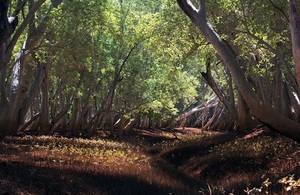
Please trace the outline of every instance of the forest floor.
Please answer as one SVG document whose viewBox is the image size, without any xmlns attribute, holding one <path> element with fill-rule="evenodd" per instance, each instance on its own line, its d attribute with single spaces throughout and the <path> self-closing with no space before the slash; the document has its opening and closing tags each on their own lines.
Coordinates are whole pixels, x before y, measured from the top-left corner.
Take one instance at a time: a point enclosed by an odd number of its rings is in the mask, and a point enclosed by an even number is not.
<svg viewBox="0 0 300 195">
<path fill-rule="evenodd" d="M 162 130 L 136 130 L 128 131 L 121 139 L 111 138 L 104 132 L 91 139 L 73 138 L 54 136 L 31 136 L 27 135 L 21 136 L 7 137 L 0 142 L 0 194 L 95 194 L 167 194 L 257 194 L 260 190 L 262 194 L 297 194 L 300 190 L 300 144 L 263 128 L 257 129 L 242 135 L 233 132 L 229 133 L 203 132 L 199 129 L 186 128 L 184 129 Z"/>
</svg>

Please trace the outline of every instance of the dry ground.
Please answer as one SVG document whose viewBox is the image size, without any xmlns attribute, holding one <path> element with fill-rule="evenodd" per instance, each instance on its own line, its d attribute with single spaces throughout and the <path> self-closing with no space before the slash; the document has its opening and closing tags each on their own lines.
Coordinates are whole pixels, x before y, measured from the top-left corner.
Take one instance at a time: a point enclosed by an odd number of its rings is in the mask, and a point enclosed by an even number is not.
<svg viewBox="0 0 300 195">
<path fill-rule="evenodd" d="M 243 135 L 235 133 L 217 133 L 203 132 L 198 129 L 187 128 L 183 129 L 161 130 L 135 130 L 129 131 L 120 139 L 111 139 L 103 132 L 97 137 L 91 139 L 71 138 L 48 136 L 31 136 L 7 137 L 0 142 L 0 195 L 5 194 L 151 194 L 252 194 L 262 189 L 262 194 L 290 194 L 297 194 L 300 183 L 298 179 L 300 172 L 300 144 L 265 129 L 258 129 Z"/>
</svg>

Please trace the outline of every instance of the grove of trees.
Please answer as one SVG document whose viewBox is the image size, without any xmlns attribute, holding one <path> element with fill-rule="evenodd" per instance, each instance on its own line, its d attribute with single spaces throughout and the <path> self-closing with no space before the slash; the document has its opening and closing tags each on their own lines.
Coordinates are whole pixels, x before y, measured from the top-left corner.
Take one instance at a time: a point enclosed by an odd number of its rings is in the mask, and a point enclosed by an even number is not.
<svg viewBox="0 0 300 195">
<path fill-rule="evenodd" d="M 189 126 L 222 131 L 238 130 L 242 131 L 251 129 L 259 125 L 266 125 L 283 134 L 296 140 L 300 141 L 300 86 L 300 40 L 300 3 L 296 0 L 223 0 L 219 1 L 161 0 L 147 1 L 99 0 L 0 0 L 0 137 L 11 135 L 26 131 L 34 131 L 40 134 L 71 133 L 75 135 L 91 136 L 101 129 L 115 131 L 119 137 L 129 128 L 172 128 L 178 126 Z"/>
</svg>

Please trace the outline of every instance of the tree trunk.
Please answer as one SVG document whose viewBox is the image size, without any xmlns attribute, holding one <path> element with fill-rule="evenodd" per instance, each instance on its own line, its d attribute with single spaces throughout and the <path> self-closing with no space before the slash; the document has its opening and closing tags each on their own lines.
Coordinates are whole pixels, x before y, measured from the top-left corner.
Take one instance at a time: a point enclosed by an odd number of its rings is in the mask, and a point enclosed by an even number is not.
<svg viewBox="0 0 300 195">
<path fill-rule="evenodd" d="M 49 6 L 48 12 L 45 15 L 37 27 L 35 27 L 34 17 L 36 13 L 46 1 L 45 0 L 31 1 L 20 1 L 16 4 L 11 3 L 9 0 L 0 0 L 0 89 L 0 105 L 1 109 L 0 114 L 0 136 L 16 133 L 19 128 L 24 122 L 25 116 L 31 103 L 33 100 L 38 88 L 36 85 L 40 83 L 37 77 L 32 82 L 34 66 L 38 64 L 38 59 L 35 59 L 29 62 L 30 57 L 32 57 L 32 49 L 34 49 L 41 39 L 44 32 L 47 26 L 48 18 L 47 16 L 54 4 Z M 28 31 L 26 45 L 26 54 L 23 52 L 20 61 L 21 62 L 20 71 L 19 84 L 16 91 L 9 100 L 5 92 L 4 80 L 7 75 L 7 66 L 12 56 L 12 53 L 21 36 L 27 29 Z M 20 25 L 18 25 L 18 18 L 17 16 L 23 9 L 27 3 L 29 8 Z M 8 21 L 8 10 L 9 4 L 12 9 L 15 6 L 12 17 L 14 17 L 13 21 Z M 55 7 L 62 2 L 60 1 L 55 1 Z"/>
<path fill-rule="evenodd" d="M 257 81 L 255 82 L 257 86 L 257 92 L 258 98 L 259 96 L 263 104 L 267 105 L 271 105 L 271 98 L 268 98 L 269 95 L 270 95 L 270 91 L 266 91 L 268 90 L 266 89 L 270 86 L 268 86 L 263 83 L 263 79 L 262 76 L 257 76 L 255 80 Z M 269 92 L 269 94 L 267 93 Z"/>
<path fill-rule="evenodd" d="M 215 107 L 214 111 L 211 117 L 205 125 L 204 126 L 202 122 L 202 128 L 203 130 L 207 130 L 211 127 L 213 123 L 217 121 L 217 117 L 218 117 L 220 113 L 219 109 L 220 111 L 219 106 L 220 108 L 220 101 Z M 202 121 L 204 120 L 203 118 Z"/>
<path fill-rule="evenodd" d="M 278 112 L 282 114 L 283 114 L 282 109 L 282 95 L 283 89 L 282 77 L 280 68 L 278 64 L 276 64 L 275 67 L 276 69 L 274 75 L 274 92 L 274 107 L 276 110 Z"/>
<path fill-rule="evenodd" d="M 118 137 L 122 137 L 124 131 L 126 119 L 123 115 L 123 114 L 119 117 L 121 117 L 120 120 L 118 127 L 117 134 Z"/>
<path fill-rule="evenodd" d="M 17 131 L 19 127 L 22 123 L 25 115 L 27 111 L 26 109 L 20 109 L 23 108 L 29 107 L 25 104 L 25 100 L 28 98 L 28 94 L 30 87 L 32 90 L 32 81 L 34 69 L 39 60 L 32 51 L 37 45 L 40 41 L 44 32 L 45 32 L 47 25 L 46 25 L 48 21 L 48 17 L 44 17 L 37 27 L 35 24 L 35 21 L 33 17 L 32 18 L 29 26 L 27 38 L 25 42 L 25 47 L 20 57 L 20 67 L 19 84 L 14 100 L 12 107 L 11 118 L 10 128 L 13 132 Z M 29 7 L 31 8 L 35 6 L 34 2 L 29 2 Z M 31 103 L 27 101 L 26 103 Z M 29 51 L 30 53 L 26 53 Z M 34 89 L 35 90 L 38 88 Z"/>
<path fill-rule="evenodd" d="M 254 129 L 254 122 L 251 116 L 251 114 L 248 106 L 246 102 L 243 98 L 243 97 L 239 92 L 238 94 L 238 119 L 239 129 L 242 131 L 247 131 L 252 129 L 253 127 Z"/>
<path fill-rule="evenodd" d="M 48 133 L 49 131 L 49 80 L 48 73 L 49 61 L 48 59 L 46 63 L 43 67 L 43 77 L 41 83 L 42 101 L 42 108 L 40 120 L 40 130 L 42 134 Z"/>
<path fill-rule="evenodd" d="M 203 129 L 206 123 L 206 118 L 208 118 L 207 113 L 208 113 L 208 109 L 206 105 L 205 104 L 204 102 L 204 109 L 202 113 L 201 126 Z"/>
<path fill-rule="evenodd" d="M 290 0 L 290 19 L 291 29 L 292 47 L 294 60 L 296 72 L 296 77 L 298 85 L 298 94 L 300 94 L 300 1 L 298 0 Z"/>
<path fill-rule="evenodd" d="M 31 119 L 24 124 L 19 130 L 19 132 L 22 132 L 26 130 L 32 123 L 38 119 L 39 119 L 39 118 L 41 115 L 41 113 L 40 113 L 36 114 L 36 115 L 31 117 Z"/>
<path fill-rule="evenodd" d="M 63 130 L 66 130 L 67 126 L 66 128 L 66 114 L 72 105 L 73 99 L 74 99 L 73 97 L 75 96 L 71 96 L 68 101 L 61 110 L 55 117 L 51 122 L 51 125 L 49 129 L 51 133 L 52 132 L 57 128 L 55 127 L 59 126 L 60 121 L 62 121 L 63 126 Z M 62 96 L 63 98 L 62 94 L 60 99 L 62 100 L 63 99 Z"/>
<path fill-rule="evenodd" d="M 73 105 L 73 109 L 70 121 L 70 131 L 74 132 L 77 131 L 77 126 L 76 128 L 78 119 L 79 112 L 78 114 L 79 110 L 79 99 L 80 98 L 76 97 L 74 99 Z"/>
<path fill-rule="evenodd" d="M 0 109 L 0 138 L 8 134 L 9 128 L 8 130 L 7 125 L 9 122 L 10 110 L 10 106 L 7 98 L 6 91 L 5 82 L 7 70 L 7 65 L 9 61 L 10 56 L 7 55 L 6 50 L 9 38 L 11 36 L 14 31 L 13 25 L 8 21 L 8 9 L 10 1 L 8 0 L 0 0 Z"/>
<path fill-rule="evenodd" d="M 87 134 L 88 137 L 92 136 L 96 131 L 98 127 L 98 126 L 102 121 L 106 114 L 107 116 L 110 111 L 114 97 L 116 86 L 117 88 L 118 78 L 119 77 L 115 77 L 111 84 L 111 85 L 106 95 L 102 101 L 100 109 L 95 115 L 93 119 L 92 118 L 91 123 L 88 131 Z"/>
<path fill-rule="evenodd" d="M 83 132 L 81 131 L 85 131 L 88 125 L 87 122 L 88 116 L 90 109 L 90 105 L 89 107 L 88 102 L 82 109 L 80 113 L 79 119 L 76 121 L 78 121 L 76 125 L 77 125 L 77 129 L 76 127 L 77 130 Z"/>
<path fill-rule="evenodd" d="M 9 0 L 0 0 L 0 73 L 6 67 L 9 61 L 11 56 L 7 54 L 6 50 L 8 45 L 10 36 L 12 35 L 18 23 L 18 20 L 15 21 L 15 23 L 9 22 L 8 19 L 8 9 L 10 2 Z"/>
<path fill-rule="evenodd" d="M 237 60 L 236 55 L 232 51 L 231 47 L 221 39 L 207 19 L 206 17 L 204 0 L 200 0 L 200 8 L 198 9 L 192 4 L 190 0 L 177 0 L 178 4 L 186 14 L 193 22 L 199 29 L 208 41 L 210 42 L 222 59 L 224 63 L 230 71 L 233 79 L 236 85 L 239 92 L 240 92 L 247 103 L 250 109 L 252 114 L 259 120 L 264 123 L 272 127 L 280 133 L 296 140 L 300 141 L 300 124 L 277 113 L 273 108 L 263 104 L 256 95 L 247 81 L 243 73 Z M 300 52 L 299 55 L 300 58 Z"/>
<path fill-rule="evenodd" d="M 219 99 L 224 105 L 228 110 L 230 115 L 232 115 L 232 118 L 237 118 L 237 112 L 233 103 L 231 99 L 231 101 L 226 98 L 223 92 L 216 83 L 213 78 L 211 74 L 210 62 L 209 58 L 206 63 L 206 73 L 202 72 L 201 73 L 202 76 L 217 96 Z"/>
</svg>

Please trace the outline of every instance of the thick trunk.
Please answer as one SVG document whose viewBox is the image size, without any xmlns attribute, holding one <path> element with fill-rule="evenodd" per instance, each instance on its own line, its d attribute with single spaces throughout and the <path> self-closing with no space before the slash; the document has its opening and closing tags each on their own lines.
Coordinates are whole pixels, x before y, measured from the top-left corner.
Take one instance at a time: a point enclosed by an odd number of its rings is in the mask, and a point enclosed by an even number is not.
<svg viewBox="0 0 300 195">
<path fill-rule="evenodd" d="M 20 61 L 20 66 L 19 85 L 17 91 L 15 95 L 14 101 L 12 106 L 11 121 L 10 129 L 12 129 L 12 131 L 16 131 L 22 123 L 27 110 L 23 109 L 28 107 L 28 105 L 25 105 L 26 98 L 27 100 L 30 94 L 29 90 L 33 88 L 32 87 L 34 83 L 32 81 L 34 70 L 39 61 L 36 57 L 34 53 L 27 54 L 27 51 L 32 52 L 32 51 L 40 41 L 44 32 L 46 29 L 46 24 L 48 20 L 44 18 L 38 27 L 36 27 L 33 18 L 30 24 L 27 39 L 25 43 L 25 48 L 21 54 Z M 38 90 L 37 86 L 34 90 Z M 35 6 L 30 4 L 31 7 Z M 26 103 L 31 103 L 27 101 Z"/>
<path fill-rule="evenodd" d="M 5 77 L 6 67 L 1 70 L 0 72 L 0 138 L 3 137 L 8 134 L 8 131 L 7 124 L 9 124 L 10 118 L 9 119 L 10 113 L 10 105 L 7 98 L 6 94 L 5 81 Z M 1 59 L 1 55 L 0 57 Z"/>
<path fill-rule="evenodd" d="M 290 17 L 291 29 L 292 47 L 294 60 L 296 72 L 296 77 L 298 85 L 298 92 L 300 95 L 300 1 L 298 0 L 290 0 Z"/>
<path fill-rule="evenodd" d="M 30 53 L 36 46 L 39 42 L 46 28 L 48 18 L 46 17 L 42 20 L 38 27 L 35 27 L 34 18 L 34 14 L 44 1 L 40 1 L 35 3 L 29 1 L 30 10 L 26 18 L 16 32 L 14 36 L 8 45 L 6 49 L 6 54 L 10 58 L 16 35 L 18 38 L 18 33 L 25 31 L 21 27 L 30 23 L 28 30 L 28 35 L 25 46 L 24 50 L 21 54 L 20 61 L 20 66 L 19 85 L 18 87 L 10 109 L 10 117 L 8 125 L 9 133 L 16 133 L 17 131 L 24 121 L 25 116 L 30 105 L 37 91 L 40 77 L 39 70 L 34 82 L 32 82 L 33 74 L 35 67 L 35 65 L 39 63 L 34 54 L 32 53 L 28 54 L 28 50 Z"/>
<path fill-rule="evenodd" d="M 250 110 L 246 102 L 243 98 L 243 97 L 239 92 L 238 94 L 238 119 L 239 129 L 242 131 L 246 131 L 251 130 L 254 126 L 254 122 L 251 116 Z"/>
<path fill-rule="evenodd" d="M 17 132 L 20 127 L 24 122 L 26 114 L 28 110 L 34 99 L 37 95 L 39 87 L 41 84 L 42 70 L 42 66 L 38 63 L 36 70 L 35 78 L 31 85 L 30 84 L 30 89 L 26 89 L 26 97 L 23 91 L 20 91 L 19 96 L 15 100 L 13 105 L 11 114 L 10 119 L 9 131 L 13 134 Z"/>
<path fill-rule="evenodd" d="M 0 0 L 0 72 L 6 67 L 10 59 L 10 55 L 6 53 L 7 45 L 8 45 L 10 36 L 12 35 L 18 23 L 18 22 L 17 18 L 14 22 L 9 22 L 8 19 L 8 9 L 10 2 L 9 0 Z"/>
<path fill-rule="evenodd" d="M 34 49 L 39 42 L 47 26 L 48 17 L 47 16 L 48 12 L 39 25 L 40 26 L 35 27 L 34 17 L 37 10 L 46 2 L 45 0 L 31 1 L 19 1 L 18 4 L 10 4 L 15 7 L 13 14 L 14 19 L 12 21 L 8 21 L 8 7 L 11 1 L 5 0 L 0 0 L 0 70 L 1 80 L 7 76 L 5 71 L 12 56 L 12 53 L 18 40 L 25 30 L 29 30 L 25 49 L 27 53 L 22 53 L 20 64 L 21 71 L 19 79 L 19 87 L 13 95 L 15 97 L 10 97 L 10 105 L 6 104 L 5 109 L 2 109 L 2 105 L 7 99 L 3 86 L 3 82 L 0 81 L 1 95 L 0 105 L 2 110 L 0 114 L 0 134 L 11 134 L 16 132 L 22 123 L 24 123 L 24 119 L 28 109 L 36 94 L 38 88 L 36 85 L 40 81 L 37 77 L 32 81 L 34 69 L 35 69 L 33 65 L 37 64 L 38 59 L 29 59 L 33 56 L 29 53 Z M 23 9 L 26 4 L 28 4 L 29 8 L 20 25 L 18 25 L 18 13 Z M 5 119 L 1 116 L 4 112 L 5 110 Z M 62 3 L 56 0 L 57 4 Z M 50 6 L 49 12 L 52 6 Z"/>
<path fill-rule="evenodd" d="M 7 125 L 9 122 L 10 111 L 10 107 L 9 103 L 7 99 L 5 83 L 6 76 L 7 70 L 7 65 L 9 61 L 9 57 L 6 52 L 6 47 L 8 43 L 10 37 L 14 30 L 14 29 L 11 23 L 9 23 L 8 18 L 8 9 L 10 1 L 8 0 L 0 0 L 0 137 L 2 137 L 8 134 L 8 130 Z"/>
<path fill-rule="evenodd" d="M 229 45 L 224 42 L 216 32 L 213 28 L 209 22 L 206 17 L 204 0 L 200 0 L 200 9 L 195 8 L 193 4 L 188 0 L 177 0 L 178 4 L 182 9 L 190 18 L 199 29 L 208 41 L 210 42 L 222 59 L 224 63 L 230 71 L 233 79 L 236 85 L 239 92 L 240 92 L 247 103 L 250 109 L 252 114 L 259 120 L 264 123 L 272 127 L 281 133 L 296 140 L 300 141 L 300 123 L 298 123 L 281 115 L 269 106 L 263 105 L 252 89 L 250 85 L 247 81 L 242 71 L 235 55 Z"/>
</svg>

